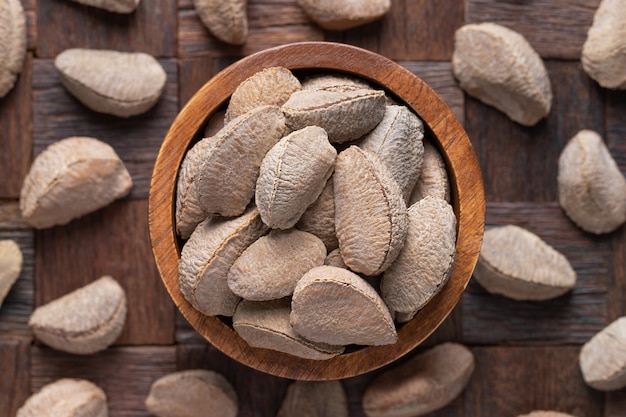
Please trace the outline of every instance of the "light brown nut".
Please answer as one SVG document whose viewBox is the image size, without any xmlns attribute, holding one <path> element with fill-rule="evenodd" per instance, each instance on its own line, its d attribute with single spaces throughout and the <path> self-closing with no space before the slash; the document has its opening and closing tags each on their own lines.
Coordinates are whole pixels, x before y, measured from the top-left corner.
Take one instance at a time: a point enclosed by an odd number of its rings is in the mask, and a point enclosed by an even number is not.
<svg viewBox="0 0 626 417">
<path fill-rule="evenodd" d="M 27 39 L 26 20 L 25 14 L 20 0 L 3 0 L 0 4 L 0 39 L 2 39 L 2 48 L 0 48 L 0 98 L 5 97 L 13 87 L 16 81 L 18 75 L 21 71 L 26 54 Z"/>
<path fill-rule="evenodd" d="M 308 126 L 318 126 L 326 130 L 330 143 L 340 143 L 359 138 L 373 129 L 383 117 L 385 110 L 385 92 L 369 89 L 347 91 L 303 90 L 294 92 L 286 103 L 282 106 L 282 110 L 285 115 L 287 125 L 293 130 L 298 130 Z"/>
<path fill-rule="evenodd" d="M 365 414 L 369 417 L 417 417 L 442 408 L 454 400 L 463 390 L 469 381 L 475 367 L 474 355 L 464 346 L 453 343 L 445 343 L 436 346 L 416 356 L 409 361 L 385 372 L 374 379 L 366 389 L 362 401 Z"/>
<path fill-rule="evenodd" d="M 349 413 L 347 396 L 340 381 L 297 381 L 292 383 L 289 387 L 276 417 L 292 417 L 296 416 L 319 417 L 348 417 Z"/>
<path fill-rule="evenodd" d="M 72 0 L 78 3 L 106 10 L 111 12 L 118 13 L 126 14 L 131 13 L 136 9 L 138 5 L 140 0 Z"/>
<path fill-rule="evenodd" d="M 281 106 L 288 100 L 292 93 L 301 89 L 300 81 L 287 69 L 282 67 L 270 67 L 258 72 L 242 82 L 232 94 L 225 115 L 225 122 L 228 122 L 256 107 L 264 105 L 274 105 Z"/>
<path fill-rule="evenodd" d="M 359 146 L 376 154 L 386 166 L 402 190 L 404 199 L 408 201 L 420 175 L 424 152 L 423 138 L 424 134 L 424 127 L 421 120 L 405 106 L 387 105 L 383 118 L 378 125 L 361 140 Z"/>
<path fill-rule="evenodd" d="M 527 126 L 534 125 L 550 113 L 552 98 L 550 79 L 541 58 L 523 36 L 512 30 L 494 23 L 467 24 L 455 32 L 455 47 L 452 60 L 453 71 L 462 89 L 470 95 L 501 111 L 514 121 Z"/>
<path fill-rule="evenodd" d="M 326 254 L 326 249 L 321 240 L 312 234 L 294 229 L 286 231 L 273 230 L 266 236 L 260 238 L 249 246 L 234 263 L 228 273 L 227 283 L 232 292 L 247 300 L 256 301 L 263 301 L 277 299 L 289 296 L 293 293 L 296 283 L 304 274 L 312 268 L 323 264 Z"/>
<path fill-rule="evenodd" d="M 615 161 L 610 154 L 602 139 L 596 132 L 588 130 L 582 130 L 575 135 L 564 148 L 559 158 L 557 179 L 559 202 L 561 206 L 570 219 L 585 231 L 597 234 L 609 233 L 622 225 L 626 220 L 626 181 Z"/>
<path fill-rule="evenodd" d="M 584 380 L 590 386 L 596 389 L 604 391 L 608 391 L 620 389 L 626 387 L 626 317 L 621 317 L 610 324 L 594 336 L 586 343 L 582 347 L 579 361 Z"/>
<path fill-rule="evenodd" d="M 339 268 L 348 269 L 348 267 L 347 266 L 343 260 L 340 249 L 338 248 L 337 248 L 332 251 L 328 253 L 324 261 L 324 265 L 331 266 Z"/>
<path fill-rule="evenodd" d="M 339 247 L 335 229 L 335 217 L 334 196 L 333 177 L 331 176 L 327 181 L 325 186 L 317 200 L 307 208 L 307 210 L 303 213 L 295 227 L 299 229 L 313 234 L 322 240 L 329 252 Z"/>
<path fill-rule="evenodd" d="M 246 9 L 247 7 L 247 0 L 194 0 L 194 6 L 197 14 L 204 25 L 216 38 L 226 43 L 236 45 L 240 45 L 246 42 L 248 34 L 248 25 Z"/>
<path fill-rule="evenodd" d="M 266 155 L 261 164 L 260 173 L 256 183 L 255 200 L 264 223 L 272 228 L 287 229 L 294 226 L 308 207 L 317 200 L 333 170 L 337 153 L 335 149 L 328 141 L 328 136 L 324 130 L 316 126 L 310 126 L 291 133 L 279 141 Z"/>
<path fill-rule="evenodd" d="M 55 349 L 76 354 L 90 354 L 104 350 L 118 338 L 124 326 L 127 310 L 127 301 L 124 289 L 111 276 L 103 276 L 97 280 L 35 309 L 29 320 L 29 325 L 37 338 L 47 345 Z"/>
<path fill-rule="evenodd" d="M 90 381 L 78 379 L 70 379 L 64 378 L 44 386 L 40 390 L 29 397 L 23 405 L 17 412 L 16 417 L 108 417 L 107 399 L 105 393 L 97 386 Z"/>
<path fill-rule="evenodd" d="M 225 110 L 220 110 L 213 114 L 209 119 L 206 126 L 205 125 L 204 136 L 205 138 L 215 136 L 225 125 Z"/>
<path fill-rule="evenodd" d="M 262 222 L 257 209 L 252 205 L 242 216 L 232 219 L 208 219 L 198 225 L 187 242 L 183 247 L 179 264 L 179 280 L 181 292 L 187 301 L 196 309 L 206 315 L 213 316 L 217 315 L 232 316 L 239 299 L 228 287 L 227 280 L 229 269 L 244 250 L 269 230 Z"/>
<path fill-rule="evenodd" d="M 614 89 L 626 89 L 626 2 L 622 0 L 602 0 L 594 16 L 593 24 L 588 31 L 587 38 L 583 46 L 581 59 L 583 68 L 588 75 L 599 83 L 602 87 Z"/>
<path fill-rule="evenodd" d="M 24 220 L 33 227 L 40 229 L 65 224 L 74 219 L 99 209 L 128 194 L 132 187 L 132 180 L 122 161 L 111 146 L 94 138 L 82 137 L 70 137 L 52 144 L 37 156 L 24 180 L 20 196 L 20 209 Z"/>
<path fill-rule="evenodd" d="M 237 216 L 243 213 L 255 194 L 255 187 L 262 161 L 266 154 L 284 135 L 287 131 L 284 117 L 277 106 L 260 106 L 245 114 L 238 117 L 226 125 L 216 136 L 217 143 L 203 156 L 200 171 L 194 182 L 200 202 L 208 213 L 217 214 L 224 216 Z"/>
<path fill-rule="evenodd" d="M 536 235 L 520 227 L 513 225 L 490 228 L 484 234 L 482 247 L 474 274 L 474 278 L 489 292 L 502 295 L 517 300 L 548 300 L 562 295 L 574 288 L 576 281 L 576 274 L 566 257 L 562 255 Z"/>
<path fill-rule="evenodd" d="M 298 357 L 315 360 L 325 360 L 343 353 L 345 347 L 312 342 L 303 338 L 295 332 L 290 324 L 290 301 L 287 297 L 277 300 L 257 302 L 242 300 L 238 305 L 233 318 L 233 326 L 236 332 L 252 347 L 270 349 L 286 353 Z"/>
<path fill-rule="evenodd" d="M 23 258 L 21 250 L 15 241 L 11 240 L 0 240 L 0 306 L 1 306 L 10 289 L 18 279 L 22 269 Z"/>
<path fill-rule="evenodd" d="M 429 141 L 424 141 L 424 152 L 421 172 L 414 189 L 409 200 L 409 207 L 426 196 L 433 196 L 444 200 L 450 203 L 450 188 L 445 163 L 439 151 Z"/>
<path fill-rule="evenodd" d="M 517 417 L 575 417 L 571 415 L 564 413 L 553 411 L 534 411 L 530 413 L 524 415 L 520 415 Z"/>
<path fill-rule="evenodd" d="M 408 226 L 407 209 L 400 189 L 385 166 L 376 155 L 352 145 L 338 155 L 335 167 L 334 180 L 334 194 L 337 237 L 344 261 L 350 269 L 368 275 L 376 275 L 388 268 L 398 255 L 404 244 Z"/>
<path fill-rule="evenodd" d="M 215 417 L 236 417 L 238 410 L 237 394 L 232 386 L 225 377 L 216 372 L 203 369 L 195 369 L 171 373 L 160 378 L 153 382 L 145 402 L 146 410 L 157 417 L 195 417 L 209 414 Z"/>
<path fill-rule="evenodd" d="M 409 208 L 408 213 L 408 230 L 404 247 L 395 261 L 384 273 L 381 283 L 381 290 L 383 299 L 391 311 L 401 313 L 401 317 L 395 317 L 400 322 L 408 321 L 441 290 L 449 278 L 454 262 L 456 250 L 456 218 L 452 208 L 448 203 L 435 197 L 426 197 Z"/>
<path fill-rule="evenodd" d="M 390 312 L 374 288 L 356 274 L 348 270 L 329 266 L 320 266 L 310 270 L 297 283 L 292 300 L 291 324 L 296 332 L 311 341 L 333 345 L 383 345 L 392 344 L 397 341 L 397 334 Z"/>
<path fill-rule="evenodd" d="M 329 74 L 323 74 L 319 75 L 315 75 L 307 77 L 302 81 L 302 90 L 314 90 L 341 91 L 348 91 L 364 89 L 372 89 L 370 85 L 360 78 L 351 77 L 343 75 Z"/>
<path fill-rule="evenodd" d="M 298 0 L 298 2 L 305 12 L 310 18 L 324 29 L 336 31 L 341 31 L 367 24 L 380 18 L 388 12 L 391 6 L 391 0 L 363 0 L 359 1 L 349 0 Z"/>
<path fill-rule="evenodd" d="M 157 60 L 148 54 L 140 53 L 121 52 L 109 50 L 94 50 L 77 48 L 63 51 L 55 59 L 54 64 L 62 84 L 68 91 L 86 106 L 94 111 L 122 117 L 129 117 L 146 112 L 157 103 L 165 86 L 166 80 L 166 73 Z"/>
</svg>

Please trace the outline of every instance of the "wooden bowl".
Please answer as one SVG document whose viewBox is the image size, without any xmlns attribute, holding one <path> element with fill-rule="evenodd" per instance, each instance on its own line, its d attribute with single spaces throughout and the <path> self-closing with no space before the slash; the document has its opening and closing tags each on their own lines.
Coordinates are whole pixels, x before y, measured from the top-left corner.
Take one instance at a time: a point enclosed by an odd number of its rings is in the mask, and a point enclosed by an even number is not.
<svg viewBox="0 0 626 417">
<path fill-rule="evenodd" d="M 154 256 L 162 279 L 176 305 L 192 326 L 214 346 L 235 360 L 258 370 L 285 378 L 303 380 L 326 380 L 347 378 L 379 368 L 401 357 L 416 347 L 434 331 L 455 307 L 470 279 L 480 250 L 484 228 L 485 202 L 482 178 L 477 159 L 466 133 L 449 108 L 421 79 L 391 60 L 360 48 L 334 43 L 309 42 L 279 46 L 245 57 L 222 71 L 207 82 L 191 99 L 176 118 L 165 138 L 156 160 L 149 194 L 149 228 Z M 457 257 L 450 279 L 437 296 L 422 309 L 414 319 L 399 328 L 398 342 L 392 345 L 362 348 L 322 361 L 303 359 L 279 352 L 251 347 L 224 321 L 217 317 L 207 317 L 195 310 L 185 299 L 179 289 L 178 266 L 181 248 L 175 232 L 174 221 L 177 174 L 185 153 L 193 142 L 198 139 L 210 115 L 222 108 L 238 85 L 256 72 L 271 66 L 282 66 L 295 71 L 341 72 L 363 78 L 378 88 L 383 88 L 394 97 L 413 109 L 422 119 L 430 132 L 430 136 L 446 160 L 451 186 L 452 203 L 458 220 Z"/>
</svg>

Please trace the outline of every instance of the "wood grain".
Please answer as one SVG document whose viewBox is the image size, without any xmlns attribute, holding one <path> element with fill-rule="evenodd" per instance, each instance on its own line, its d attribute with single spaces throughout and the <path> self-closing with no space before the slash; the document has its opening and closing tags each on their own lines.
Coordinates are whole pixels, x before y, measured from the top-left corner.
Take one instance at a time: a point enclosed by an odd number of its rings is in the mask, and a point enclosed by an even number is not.
<svg viewBox="0 0 626 417">
<path fill-rule="evenodd" d="M 30 367 L 30 347 L 28 343 L 23 341 L 7 340 L 0 338 L 0 369 L 2 372 L 2 378 L 0 378 L 0 402 L 4 414 L 8 416 L 14 416 L 18 409 L 28 397 L 30 393 L 30 379 L 29 375 Z"/>
<path fill-rule="evenodd" d="M 606 394 L 605 407 L 603 417 L 622 417 L 625 415 L 626 405 L 626 389 L 623 389 L 611 392 Z"/>
<path fill-rule="evenodd" d="M 235 58 L 215 58 L 208 56 L 201 56 L 199 57 L 185 58 L 180 61 L 179 86 L 180 108 L 182 108 L 197 91 L 216 74 L 234 62 Z"/>
<path fill-rule="evenodd" d="M 37 0 L 21 0 L 25 12 L 27 23 L 27 48 L 30 52 L 36 48 L 37 36 Z"/>
</svg>

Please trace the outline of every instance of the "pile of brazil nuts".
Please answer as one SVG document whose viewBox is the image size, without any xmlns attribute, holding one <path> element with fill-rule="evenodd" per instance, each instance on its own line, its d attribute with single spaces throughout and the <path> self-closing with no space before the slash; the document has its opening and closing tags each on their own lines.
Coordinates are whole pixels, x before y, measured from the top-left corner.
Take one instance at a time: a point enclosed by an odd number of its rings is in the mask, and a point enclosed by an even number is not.
<svg viewBox="0 0 626 417">
<path fill-rule="evenodd" d="M 305 358 L 321 360 L 341 354 L 348 345 L 367 346 L 392 344 L 397 341 L 396 325 L 409 321 L 445 285 L 454 264 L 457 220 L 449 201 L 449 185 L 444 163 L 435 146 L 424 140 L 424 124 L 414 112 L 358 78 L 328 73 L 299 78 L 283 67 L 271 67 L 260 71 L 241 83 L 231 96 L 226 111 L 210 121 L 206 129 L 215 133 L 195 143 L 185 155 L 178 176 L 175 220 L 177 233 L 184 243 L 179 264 L 180 290 L 188 302 L 204 315 L 232 317 L 233 328 L 250 346 L 268 348 Z"/>
</svg>

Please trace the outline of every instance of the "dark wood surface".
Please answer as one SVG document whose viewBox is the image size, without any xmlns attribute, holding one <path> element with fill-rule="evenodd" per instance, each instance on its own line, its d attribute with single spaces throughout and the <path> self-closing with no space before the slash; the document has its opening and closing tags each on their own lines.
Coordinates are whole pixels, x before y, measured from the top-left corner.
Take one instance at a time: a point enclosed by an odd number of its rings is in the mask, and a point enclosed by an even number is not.
<svg viewBox="0 0 626 417">
<path fill-rule="evenodd" d="M 191 0 L 145 0 L 134 15 L 119 16 L 63 0 L 23 0 L 28 20 L 28 56 L 16 87 L 0 101 L 0 239 L 15 239 L 24 252 L 24 270 L 0 310 L 0 415 L 12 417 L 29 394 L 54 379 L 71 376 L 85 377 L 101 384 L 109 396 L 110 416 L 147 416 L 143 403 L 151 382 L 168 371 L 201 367 L 218 370 L 232 382 L 241 397 L 240 416 L 275 416 L 290 380 L 263 374 L 231 360 L 201 338 L 175 309 L 156 271 L 147 234 L 147 194 L 150 174 L 159 146 L 179 108 L 211 77 L 235 60 L 252 52 L 295 41 L 332 40 L 364 47 L 397 61 L 424 80 L 445 99 L 465 127 L 477 153 L 485 181 L 488 225 L 512 223 L 529 228 L 568 256 L 579 277 L 575 290 L 564 298 L 540 303 L 521 303 L 488 294 L 472 281 L 458 306 L 424 346 L 451 340 L 469 345 L 477 359 L 476 371 L 463 395 L 433 416 L 512 417 L 537 409 L 552 409 L 583 417 L 626 417 L 626 389 L 604 394 L 584 386 L 576 360 L 582 344 L 597 331 L 626 312 L 626 229 L 598 237 L 583 233 L 564 216 L 556 200 L 556 161 L 565 142 L 581 128 L 594 128 L 603 135 L 622 172 L 626 172 L 626 93 L 603 90 L 583 73 L 578 58 L 598 0 L 394 0 L 391 13 L 380 21 L 345 32 L 324 32 L 308 21 L 294 0 L 249 0 L 250 40 L 244 47 L 231 47 L 215 41 L 196 18 Z M 34 233 L 20 220 L 17 202 L 22 181 L 33 157 L 48 143 L 75 134 L 88 134 L 110 142 L 128 164 L 137 186 L 130 197 L 64 227 Z M 466 22 L 495 21 L 522 32 L 545 60 L 555 94 L 551 115 L 532 129 L 516 125 L 497 111 L 461 93 L 449 70 L 454 30 Z M 68 47 L 107 47 L 153 53 L 163 64 L 168 74 L 166 93 L 157 106 L 147 114 L 123 121 L 90 112 L 63 90 L 50 64 L 57 53 Z M 119 343 L 101 354 L 85 357 L 58 353 L 34 341 L 26 322 L 33 307 L 107 273 L 117 277 L 132 297 L 128 322 Z M 364 388 L 380 370 L 342 381 L 349 397 L 351 416 L 364 417 L 359 401 Z"/>
</svg>

